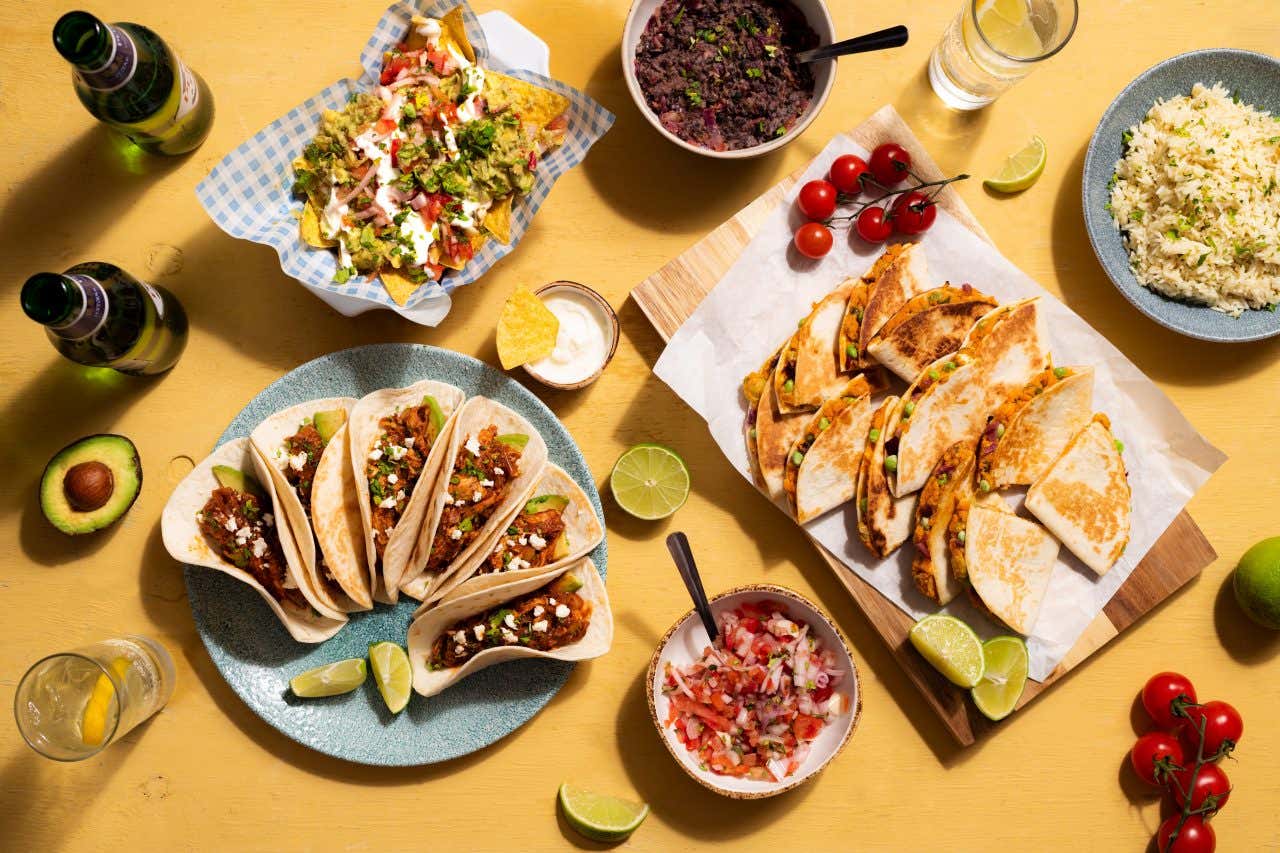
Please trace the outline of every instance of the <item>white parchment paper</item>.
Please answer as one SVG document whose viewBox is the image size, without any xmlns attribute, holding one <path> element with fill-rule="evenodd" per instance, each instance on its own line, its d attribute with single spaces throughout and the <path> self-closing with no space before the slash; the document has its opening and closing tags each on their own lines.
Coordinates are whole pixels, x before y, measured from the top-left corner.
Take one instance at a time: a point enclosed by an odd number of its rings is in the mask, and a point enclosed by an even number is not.
<svg viewBox="0 0 1280 853">
<path fill-rule="evenodd" d="M 1029 644 L 1032 678 L 1043 680 L 1055 667 L 1201 485 L 1227 457 L 1203 438 L 1152 381 L 1086 322 L 947 213 L 939 209 L 937 221 L 923 239 L 934 285 L 968 283 L 1004 302 L 1040 294 L 1057 364 L 1095 366 L 1094 407 L 1110 416 L 1116 436 L 1123 441 L 1133 495 L 1133 536 L 1125 553 L 1109 573 L 1100 578 L 1063 548 Z M 741 379 L 760 365 L 794 329 L 811 305 L 847 276 L 862 274 L 881 251 L 837 232 L 836 248 L 821 261 L 808 261 L 789 248 L 794 222 L 794 190 L 772 214 L 732 268 L 672 338 L 654 372 L 704 418 L 721 450 L 748 482 L 752 481 L 742 431 L 747 406 L 739 390 Z M 887 561 L 874 558 L 857 538 L 851 503 L 805 526 L 808 532 L 847 566 L 916 619 L 938 609 L 915 590 L 909 571 L 912 549 L 909 542 Z M 849 138 L 840 135 L 813 161 L 796 187 L 823 175 L 833 158 L 846 153 L 869 154 Z M 984 637 L 1009 631 L 985 618 L 962 596 L 945 609 L 968 621 Z M 1010 504 L 1021 504 L 1021 494 L 1009 494 Z"/>
</svg>

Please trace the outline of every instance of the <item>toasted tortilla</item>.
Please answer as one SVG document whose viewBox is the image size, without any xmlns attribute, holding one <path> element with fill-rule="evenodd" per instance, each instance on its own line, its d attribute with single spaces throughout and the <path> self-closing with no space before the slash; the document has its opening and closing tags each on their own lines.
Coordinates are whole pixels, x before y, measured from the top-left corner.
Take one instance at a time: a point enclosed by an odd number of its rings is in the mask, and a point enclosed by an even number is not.
<svg viewBox="0 0 1280 853">
<path fill-rule="evenodd" d="M 837 346 L 841 322 L 854 282 L 849 279 L 814 305 L 813 310 L 801 323 L 790 342 L 784 349 L 774 375 L 775 393 L 779 408 L 784 413 L 815 410 L 826 399 L 838 393 L 847 380 L 841 375 Z M 788 376 L 789 369 L 794 372 L 793 378 Z M 792 388 L 786 388 L 789 380 Z"/>
<path fill-rule="evenodd" d="M 859 351 L 866 356 L 871 340 L 890 319 L 911 297 L 928 289 L 930 282 L 927 262 L 922 245 L 917 243 L 891 245 L 869 272 L 869 293 L 863 318 L 859 326 Z"/>
<path fill-rule="evenodd" d="M 756 408 L 754 425 L 756 450 L 755 458 L 759 469 L 763 490 L 774 502 L 785 501 L 784 482 L 786 460 L 792 446 L 801 435 L 810 417 L 807 412 L 782 413 L 777 405 L 774 384 L 768 381 L 764 386 L 759 402 Z M 752 427 L 748 425 L 747 434 L 750 440 Z"/>
<path fill-rule="evenodd" d="M 936 603 L 945 606 L 963 590 L 964 584 L 951 573 L 947 543 L 947 530 L 958 501 L 970 498 L 973 492 L 973 477 L 976 460 L 974 445 L 958 441 L 942 455 L 920 493 L 915 515 L 913 542 L 916 551 L 912 564 L 912 576 L 917 589 Z"/>
<path fill-rule="evenodd" d="M 916 494 L 897 499 L 892 495 L 887 482 L 885 467 L 886 445 L 900 415 L 901 399 L 890 395 L 872 416 L 855 487 L 858 531 L 859 537 L 867 548 L 879 558 L 887 558 L 903 544 L 911 534 Z"/>
<path fill-rule="evenodd" d="M 453 48 L 470 62 L 476 62 L 476 55 L 467 35 L 463 13 L 463 8 L 460 4 L 438 19 L 442 30 L 437 43 L 446 50 Z M 428 22 L 428 18 L 415 14 L 411 19 L 410 28 L 403 41 L 411 50 L 419 50 L 426 47 L 428 43 L 426 35 L 419 30 L 419 26 Z"/>
<path fill-rule="evenodd" d="M 778 350 L 767 359 L 761 368 L 744 378 L 741 386 L 743 394 L 749 405 L 743 428 L 744 439 L 753 476 L 753 480 L 759 489 L 767 492 L 767 486 L 760 466 L 757 422 L 761 400 L 767 388 L 771 387 L 773 372 L 782 351 Z"/>
<path fill-rule="evenodd" d="M 1040 478 L 1076 434 L 1088 424 L 1092 416 L 1093 367 L 1051 368 L 1056 379 L 1039 393 L 1012 399 L 996 411 L 984 430 L 980 447 L 979 472 L 993 490 L 1012 485 L 1028 485 Z"/>
<path fill-rule="evenodd" d="M 792 446 L 785 461 L 784 488 L 793 515 L 801 525 L 851 500 L 855 493 L 856 479 L 872 415 L 870 400 L 871 386 L 863 375 L 858 375 L 839 394 L 825 402 L 808 422 L 801 436 Z"/>
<path fill-rule="evenodd" d="M 424 696 L 436 695 L 471 674 L 499 663 L 522 658 L 537 658 L 576 661 L 602 656 L 611 648 L 613 636 L 613 619 L 604 583 L 590 558 L 455 598 L 415 618 L 409 629 L 407 643 L 415 691 Z M 571 573 L 583 582 L 577 594 L 592 605 L 587 632 L 579 641 L 551 651 L 540 651 L 517 645 L 491 648 L 480 651 L 459 668 L 431 670 L 427 663 L 436 640 L 447 628 L 461 620 L 489 610 L 511 600 L 541 588 L 564 573 Z"/>
<path fill-rule="evenodd" d="M 259 454 L 267 461 L 279 501 L 287 517 L 291 535 L 310 583 L 317 596 L 330 609 L 343 613 L 372 609 L 372 592 L 364 553 L 358 501 L 353 487 L 344 495 L 343 468 L 350 468 L 346 424 L 334 434 L 322 452 L 312 486 L 312 509 L 309 517 L 296 491 L 287 479 L 284 469 L 288 463 L 284 442 L 318 412 L 340 410 L 349 413 L 358 401 L 350 396 L 308 401 L 292 406 L 267 418 L 252 431 L 250 438 Z M 333 590 L 321 577 L 321 554 L 329 575 L 341 590 Z M 319 541 L 319 526 L 327 533 L 323 542 Z M 351 517 L 342 514 L 354 510 L 354 526 Z"/>
<path fill-rule="evenodd" d="M 990 507 L 975 505 L 969 511 L 965 549 L 969 580 L 975 593 L 990 613 L 1013 630 L 1024 635 L 1031 634 L 1046 594 L 1059 549 L 1058 542 L 1038 524 Z"/>
<path fill-rule="evenodd" d="M 447 452 L 457 412 L 461 408 L 465 395 L 458 387 L 432 380 L 423 380 L 403 388 L 380 389 L 365 396 L 353 407 L 349 421 L 349 437 L 351 460 L 363 526 L 367 560 L 375 599 L 395 603 L 398 597 L 399 581 L 408 568 L 441 463 Z M 403 408 L 421 405 L 428 394 L 435 398 L 446 420 L 435 440 L 403 513 L 388 538 L 381 563 L 377 559 L 366 465 L 369 453 L 380 435 L 379 421 Z"/>
<path fill-rule="evenodd" d="M 491 552 L 494 542 L 507 525 L 509 517 L 526 503 L 528 494 L 538 482 L 547 462 L 548 450 L 543 438 L 533 425 L 517 412 L 494 400 L 478 396 L 468 400 L 457 415 L 448 446 L 438 467 L 438 479 L 428 498 L 428 502 L 411 557 L 400 579 L 399 589 L 410 597 L 429 603 L 438 600 L 434 593 L 457 578 L 459 582 L 469 577 L 480 561 Z M 476 537 L 452 562 L 436 573 L 427 573 L 427 565 L 448 495 L 446 479 L 452 475 L 459 451 L 467 440 L 491 424 L 497 427 L 499 435 L 517 433 L 527 435 L 528 440 L 520 456 L 520 472 L 510 483 L 504 499 L 489 517 Z"/>
<path fill-rule="evenodd" d="M 996 307 L 996 300 L 975 290 L 968 284 L 956 288 L 949 284 L 922 292 L 908 299 L 871 339 L 867 346 L 869 355 L 905 381 L 910 382 L 929 364 L 945 355 L 957 351 L 968 332 L 979 318 Z"/>
<path fill-rule="evenodd" d="M 1100 576 L 1108 572 L 1125 550 L 1130 536 L 1132 496 L 1120 448 L 1104 415 L 1097 415 L 1091 423 L 1073 437 L 1065 450 L 1027 493 L 1026 506 L 1071 552 Z"/>
<path fill-rule="evenodd" d="M 331 248 L 337 245 L 337 241 L 324 236 L 321 228 L 319 214 L 314 202 L 309 199 L 305 202 L 300 219 L 300 234 L 304 242 L 315 248 Z"/>
<path fill-rule="evenodd" d="M 837 350 L 841 372 L 850 373 L 869 365 L 871 361 L 860 349 L 860 328 L 864 315 L 871 287 L 865 275 L 851 288 L 837 340 Z M 891 261 L 893 257 L 886 253 L 877 261 L 879 265 L 887 256 Z"/>
<path fill-rule="evenodd" d="M 177 561 L 220 571 L 253 588 L 296 641 L 304 643 L 319 643 L 333 636 L 347 624 L 346 614 L 322 612 L 323 604 L 316 598 L 295 550 L 286 544 L 286 536 L 291 544 L 286 516 L 278 501 L 270 468 L 247 437 L 226 442 L 195 467 L 175 488 L 164 508 L 161 520 L 162 537 L 167 551 Z M 303 609 L 289 601 L 279 602 L 246 571 L 223 559 L 201 531 L 196 516 L 220 484 L 213 473 L 214 465 L 227 465 L 255 477 L 266 494 L 277 524 L 288 577 L 312 606 Z"/>
</svg>

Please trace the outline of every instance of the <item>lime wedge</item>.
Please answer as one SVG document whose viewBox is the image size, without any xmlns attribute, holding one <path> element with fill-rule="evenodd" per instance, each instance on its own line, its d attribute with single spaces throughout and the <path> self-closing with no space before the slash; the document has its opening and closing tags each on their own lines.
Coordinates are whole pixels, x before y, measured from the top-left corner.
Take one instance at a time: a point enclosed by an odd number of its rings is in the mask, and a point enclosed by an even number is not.
<svg viewBox="0 0 1280 853">
<path fill-rule="evenodd" d="M 1007 158 L 996 175 L 984 181 L 984 186 L 992 190 L 1003 193 L 1014 193 L 1027 189 L 1036 182 L 1043 172 L 1047 159 L 1047 148 L 1042 138 L 1034 136 L 1029 143 L 1017 152 Z"/>
<path fill-rule="evenodd" d="M 559 787 L 558 801 L 565 819 L 577 832 L 590 839 L 602 842 L 617 842 L 625 839 L 642 823 L 649 813 L 649 805 L 609 796 L 596 794 L 566 782 Z"/>
<path fill-rule="evenodd" d="M 1000 636 L 987 641 L 983 646 L 985 669 L 982 679 L 970 692 L 977 708 L 991 720 L 1002 720 L 1013 712 L 1023 692 L 1028 675 L 1029 657 L 1026 645 L 1022 638 L 1013 636 Z"/>
<path fill-rule="evenodd" d="M 624 511 L 640 519 L 654 520 L 670 516 L 684 504 L 690 492 L 690 477 L 688 469 L 681 457 L 671 449 L 657 444 L 642 444 L 631 448 L 618 459 L 610 475 L 610 485 L 615 500 Z"/>
<path fill-rule="evenodd" d="M 396 643 L 385 641 L 371 644 L 369 648 L 369 659 L 377 686 L 388 708 L 393 714 L 397 714 L 405 708 L 411 696 L 412 676 L 410 661 L 404 649 Z"/>
<path fill-rule="evenodd" d="M 961 687 L 972 688 L 980 682 L 984 669 L 984 655 L 982 643 L 972 629 L 960 619 L 947 615 L 935 614 L 926 617 L 915 624 L 909 634 L 912 645 L 940 672 L 953 683 Z"/>
<path fill-rule="evenodd" d="M 366 663 L 364 659 L 348 659 L 321 666 L 301 673 L 290 680 L 290 687 L 296 696 L 304 698 L 313 698 L 337 695 L 353 691 L 366 681 Z"/>
</svg>

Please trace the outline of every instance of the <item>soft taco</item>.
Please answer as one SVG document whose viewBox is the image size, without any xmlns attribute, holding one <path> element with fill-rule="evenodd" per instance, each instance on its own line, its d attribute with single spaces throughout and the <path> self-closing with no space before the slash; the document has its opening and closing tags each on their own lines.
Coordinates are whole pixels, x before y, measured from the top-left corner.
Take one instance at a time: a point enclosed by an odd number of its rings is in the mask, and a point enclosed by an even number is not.
<svg viewBox="0 0 1280 853">
<path fill-rule="evenodd" d="M 258 452 L 268 461 L 274 485 L 303 565 L 319 598 L 330 608 L 343 612 L 373 609 L 372 590 L 363 541 L 360 512 L 349 464 L 347 423 L 350 411 L 358 401 L 354 398 L 344 397 L 310 401 L 290 407 L 267 418 L 249 436 Z"/>
<path fill-rule="evenodd" d="M 784 413 L 815 410 L 824 400 L 838 393 L 845 381 L 841 374 L 837 342 L 845 307 L 856 281 L 850 279 L 813 305 L 811 313 L 804 318 L 788 343 L 784 346 L 774 374 L 774 390 L 779 410 Z"/>
<path fill-rule="evenodd" d="M 1093 367 L 1052 367 L 1040 374 L 996 410 L 984 429 L 979 446 L 978 480 L 986 482 L 991 490 L 1013 485 L 1029 485 L 1041 476 L 1066 447 L 1071 438 L 1088 424 L 1092 416 Z"/>
<path fill-rule="evenodd" d="M 423 610 L 436 600 L 447 601 L 512 581 L 544 573 L 580 559 L 590 553 L 604 539 L 604 528 L 587 495 L 568 473 L 554 463 L 548 462 L 537 482 L 526 498 L 504 522 L 505 526 L 483 559 L 475 563 L 469 574 L 458 572 L 434 590 L 423 604 Z"/>
<path fill-rule="evenodd" d="M 900 547 L 912 533 L 912 512 L 916 499 L 914 494 L 899 498 L 893 495 L 888 487 L 885 451 L 888 436 L 892 434 L 901 410 L 901 399 L 890 395 L 872 415 L 855 486 L 857 528 L 860 540 L 877 557 L 886 558 Z"/>
<path fill-rule="evenodd" d="M 484 397 L 472 397 L 461 409 L 442 460 L 435 489 L 431 493 L 409 565 L 400 582 L 400 590 L 419 601 L 433 600 L 431 594 L 456 578 L 465 579 L 486 555 L 501 532 L 506 529 L 506 521 L 523 503 L 545 468 L 548 451 L 543 438 L 526 418 L 500 403 Z"/>
<path fill-rule="evenodd" d="M 612 644 L 613 620 L 604 584 L 592 562 L 588 559 L 454 598 L 415 619 L 409 630 L 407 643 L 415 691 L 424 696 L 436 695 L 470 674 L 499 663 L 522 658 L 537 658 L 575 661 L 604 656 Z"/>
<path fill-rule="evenodd" d="M 957 287 L 947 284 L 912 296 L 889 318 L 866 345 L 869 356 L 909 383 L 927 366 L 938 358 L 958 350 L 966 335 L 979 318 L 996 307 L 996 300 L 978 291 L 968 284 Z"/>
<path fill-rule="evenodd" d="M 465 395 L 455 386 L 431 380 L 424 380 L 404 388 L 383 389 L 366 395 L 352 408 L 349 431 L 351 462 L 363 525 L 366 556 L 375 587 L 375 596 L 393 603 L 397 600 L 400 580 L 409 566 L 442 461 L 446 458 L 454 421 Z"/>
<path fill-rule="evenodd" d="M 161 528 L 165 548 L 176 561 L 218 570 L 255 589 L 295 640 L 305 643 L 319 643 L 335 635 L 346 623 L 348 617 L 325 606 L 316 595 L 287 532 L 287 522 L 276 498 L 270 468 L 246 437 L 224 443 L 190 472 L 175 488 L 162 513 Z"/>
<path fill-rule="evenodd" d="M 838 337 L 838 344 L 842 369 L 848 371 L 874 363 L 867 352 L 870 342 L 881 328 L 912 296 L 929 288 L 928 269 L 923 248 L 917 243 L 889 245 L 860 280 L 867 289 L 847 302 Z"/>
</svg>

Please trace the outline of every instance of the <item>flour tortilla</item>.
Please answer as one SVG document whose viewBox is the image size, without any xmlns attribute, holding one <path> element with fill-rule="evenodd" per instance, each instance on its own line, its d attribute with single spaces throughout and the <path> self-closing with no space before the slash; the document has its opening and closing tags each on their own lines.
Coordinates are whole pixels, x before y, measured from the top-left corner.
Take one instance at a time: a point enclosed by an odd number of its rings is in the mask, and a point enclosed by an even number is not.
<svg viewBox="0 0 1280 853">
<path fill-rule="evenodd" d="M 803 411 L 787 414 L 782 413 L 777 406 L 774 384 L 768 381 L 764 388 L 756 410 L 755 428 L 756 460 L 763 485 L 762 490 L 775 502 L 785 501 L 784 480 L 786 459 L 792 445 L 801 436 L 810 417 L 809 413 Z"/>
<path fill-rule="evenodd" d="M 856 281 L 848 280 L 815 304 L 812 311 L 796 331 L 789 347 L 784 348 L 784 355 L 775 371 L 774 384 L 779 410 L 785 413 L 815 410 L 826 399 L 836 394 L 845 383 L 845 378 L 841 375 L 840 362 L 837 349 L 841 324 L 849 298 Z M 793 388 L 789 393 L 785 388 L 786 352 L 791 349 L 795 351 Z"/>
<path fill-rule="evenodd" d="M 864 314 L 859 327 L 859 352 L 865 357 L 869 352 L 869 346 L 873 338 L 890 318 L 904 305 L 909 298 L 928 289 L 930 285 L 928 266 L 923 247 L 917 243 L 891 245 L 884 255 L 894 255 L 889 262 L 878 261 L 869 274 L 875 277 L 871 282 Z"/>
<path fill-rule="evenodd" d="M 880 559 L 887 558 L 903 544 L 911 534 L 913 522 L 913 510 L 917 497 L 913 494 L 898 499 L 890 491 L 884 466 L 886 443 L 896 426 L 900 415 L 901 399 L 890 395 L 872 417 L 871 429 L 876 431 L 877 438 L 873 443 L 868 436 L 855 488 L 857 504 L 857 524 L 859 536 L 865 546 Z"/>
<path fill-rule="evenodd" d="M 1073 372 L 1028 401 L 1014 416 L 991 454 L 987 478 L 994 490 L 1013 485 L 1028 485 L 1040 478 L 1076 434 L 1088 424 L 1092 416 L 1093 367 L 1072 367 Z"/>
<path fill-rule="evenodd" d="M 841 392 L 822 406 L 811 418 L 785 460 L 784 486 L 792 513 L 799 523 L 805 524 L 854 498 L 857 476 L 872 415 L 870 396 L 873 389 L 865 376 L 860 374 L 852 379 Z M 810 434 L 815 437 L 804 452 L 801 447 Z M 794 461 L 798 453 L 801 459 L 799 465 Z M 836 413 L 836 405 L 844 406 Z"/>
<path fill-rule="evenodd" d="M 867 344 L 868 355 L 908 383 L 913 381 L 926 366 L 944 355 L 957 351 L 972 326 L 984 315 L 996 307 L 996 300 L 968 286 L 958 287 L 945 285 L 918 294 L 908 299 Z"/>
<path fill-rule="evenodd" d="M 288 577 L 312 606 L 301 608 L 289 602 L 279 602 L 247 572 L 222 558 L 200 530 L 196 516 L 219 484 L 213 473 L 214 465 L 225 465 L 235 468 L 256 479 L 266 494 L 279 532 L 286 530 L 288 523 L 276 497 L 269 466 L 253 448 L 248 437 L 225 442 L 192 470 L 175 488 L 164 508 L 161 520 L 162 537 L 168 554 L 180 562 L 220 571 L 253 588 L 264 601 L 294 639 L 303 643 L 319 643 L 337 634 L 348 622 L 344 613 L 323 613 L 295 551 L 285 546 L 285 536 L 280 536 Z"/>
<path fill-rule="evenodd" d="M 969 510 L 965 547 L 965 556 L 969 581 L 982 604 L 998 619 L 1020 634 L 1031 634 L 1043 602 L 1059 550 L 1058 542 L 1038 524 L 988 506 L 974 505 Z"/>
<path fill-rule="evenodd" d="M 610 651 L 613 637 L 613 619 L 604 583 L 590 558 L 453 599 L 416 618 L 409 629 L 407 644 L 413 675 L 413 689 L 424 697 L 436 695 L 471 674 L 499 663 L 522 658 L 536 658 L 575 661 L 599 657 Z M 571 573 L 583 582 L 577 594 L 593 605 L 588 630 L 578 642 L 550 651 L 540 651 L 520 646 L 504 646 L 481 651 L 459 668 L 430 670 L 426 664 L 433 645 L 442 632 L 458 621 L 494 608 L 506 602 L 541 588 L 565 573 Z"/>
</svg>

